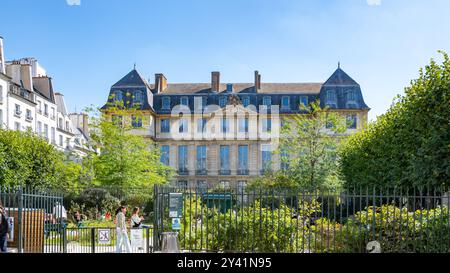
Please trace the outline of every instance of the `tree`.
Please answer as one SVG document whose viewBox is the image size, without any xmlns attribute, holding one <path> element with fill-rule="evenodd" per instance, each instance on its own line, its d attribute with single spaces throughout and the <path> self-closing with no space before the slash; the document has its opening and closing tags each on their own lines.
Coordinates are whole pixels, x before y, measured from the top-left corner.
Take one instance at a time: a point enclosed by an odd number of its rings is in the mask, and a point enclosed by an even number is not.
<svg viewBox="0 0 450 273">
<path fill-rule="evenodd" d="M 339 142 L 339 137 L 343 137 L 346 129 L 346 123 L 345 119 L 336 113 L 320 107 L 319 101 L 315 101 L 308 106 L 301 106 L 305 113 L 295 115 L 291 121 L 287 121 L 281 131 L 280 144 L 277 153 L 281 155 L 281 160 L 289 167 L 285 169 L 271 174 L 269 173 L 255 180 L 252 185 L 263 185 L 268 187 L 299 188 L 308 190 L 321 188 L 324 189 L 335 189 L 339 187 L 340 182 L 338 176 L 337 150 Z"/>
<path fill-rule="evenodd" d="M 92 138 L 96 146 L 100 149 L 100 153 L 94 156 L 93 163 L 96 183 L 105 186 L 118 186 L 122 188 L 131 187 L 148 187 L 154 184 L 166 183 L 172 174 L 171 169 L 160 162 L 160 153 L 159 149 L 151 140 L 131 131 L 140 131 L 133 127 L 129 122 L 131 117 L 142 122 L 145 117 L 136 109 L 123 107 L 123 103 L 119 102 L 108 106 L 107 110 L 103 112 L 99 110 L 88 110 L 93 114 L 91 117 Z"/>
<path fill-rule="evenodd" d="M 441 52 L 444 58 L 443 64 L 437 64 L 433 59 L 425 68 L 420 70 L 419 78 L 411 82 L 411 86 L 405 88 L 405 95 L 397 97 L 388 111 L 368 126 L 367 130 L 361 132 L 351 137 L 340 154 L 342 161 L 341 169 L 346 182 L 346 188 L 381 186 L 385 188 L 401 187 L 406 188 L 429 186 L 434 187 L 448 187 L 450 183 L 450 119 L 450 61 L 447 53 Z"/>
</svg>

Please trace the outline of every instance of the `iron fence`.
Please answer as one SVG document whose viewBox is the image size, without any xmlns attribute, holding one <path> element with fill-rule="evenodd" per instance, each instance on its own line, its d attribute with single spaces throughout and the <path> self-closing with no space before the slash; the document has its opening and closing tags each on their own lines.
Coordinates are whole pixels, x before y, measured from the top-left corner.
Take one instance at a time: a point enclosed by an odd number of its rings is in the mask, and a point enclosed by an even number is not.
<svg viewBox="0 0 450 273">
<path fill-rule="evenodd" d="M 50 253 L 56 250 L 56 252 L 73 253 L 116 253 L 117 233 L 115 228 L 101 227 L 80 227 L 78 228 L 66 228 L 62 230 L 53 230 L 49 232 L 46 238 L 46 253 Z M 128 230 L 128 236 L 131 241 L 132 247 L 132 253 L 153 253 L 153 227 L 145 227 L 143 228 Z M 63 249 L 61 250 L 52 247 L 53 244 L 59 244 L 59 241 L 54 239 L 56 237 L 62 240 Z M 130 238 L 137 233 L 137 240 Z M 59 236 L 59 232 L 62 232 L 62 236 Z M 139 243 L 134 244 L 135 241 Z"/>
<path fill-rule="evenodd" d="M 182 215 L 178 218 L 181 225 L 177 227 L 181 248 L 188 252 L 269 252 L 304 253 L 365 252 L 375 251 L 390 252 L 450 252 L 450 205 L 448 191 L 425 189 L 361 189 L 337 193 L 320 191 L 304 191 L 293 189 L 221 189 L 204 187 L 198 188 L 155 186 L 154 192 L 155 196 L 154 242 L 155 250 L 160 250 L 161 232 L 173 231 L 171 214 L 171 193 L 182 193 Z"/>
</svg>

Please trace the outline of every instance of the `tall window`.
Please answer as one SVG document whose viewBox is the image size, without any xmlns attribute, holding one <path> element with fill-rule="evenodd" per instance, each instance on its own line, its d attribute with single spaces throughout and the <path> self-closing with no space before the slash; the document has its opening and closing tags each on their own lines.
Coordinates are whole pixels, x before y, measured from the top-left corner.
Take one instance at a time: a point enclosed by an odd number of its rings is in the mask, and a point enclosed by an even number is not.
<svg viewBox="0 0 450 273">
<path fill-rule="evenodd" d="M 20 116 L 21 114 L 20 105 L 16 104 L 15 105 L 15 115 Z"/>
<path fill-rule="evenodd" d="M 55 117 L 55 108 L 53 107 L 51 107 L 51 119 L 55 119 L 56 115 Z"/>
<path fill-rule="evenodd" d="M 48 125 L 46 124 L 44 124 L 44 136 L 48 141 L 49 136 L 48 131 Z"/>
<path fill-rule="evenodd" d="M 21 129 L 21 124 L 19 122 L 15 122 L 14 124 L 14 128 L 16 131 L 20 131 Z"/>
<path fill-rule="evenodd" d="M 336 94 L 334 90 L 328 90 L 326 94 L 326 103 L 327 105 L 331 105 L 336 104 Z"/>
<path fill-rule="evenodd" d="M 219 106 L 223 108 L 224 107 L 226 106 L 227 98 L 224 96 L 223 96 L 219 98 Z"/>
<path fill-rule="evenodd" d="M 356 101 L 356 97 L 355 92 L 354 90 L 347 90 L 347 102 L 354 102 Z"/>
<path fill-rule="evenodd" d="M 250 98 L 247 96 L 246 96 L 242 98 L 243 106 L 246 107 L 250 105 Z"/>
<path fill-rule="evenodd" d="M 195 102 L 198 103 L 200 102 L 201 103 L 196 105 L 196 109 L 204 109 L 206 107 L 207 101 L 206 97 L 195 97 Z"/>
<path fill-rule="evenodd" d="M 132 119 L 132 127 L 135 128 L 141 128 L 142 126 L 142 117 L 138 116 L 134 116 L 133 114 Z"/>
<path fill-rule="evenodd" d="M 238 148 L 238 174 L 249 174 L 247 173 L 248 169 L 248 145 L 239 145 Z"/>
<path fill-rule="evenodd" d="M 61 135 L 59 135 L 59 146 L 63 147 L 62 146 L 64 145 L 63 140 L 63 136 Z"/>
<path fill-rule="evenodd" d="M 271 131 L 271 127 L 272 123 L 271 122 L 271 118 L 263 118 L 262 121 L 262 131 L 265 132 L 269 132 Z"/>
<path fill-rule="evenodd" d="M 204 145 L 200 145 L 202 146 L 197 146 L 197 171 L 204 172 L 206 171 L 207 150 L 207 147 Z"/>
<path fill-rule="evenodd" d="M 161 153 L 160 160 L 164 165 L 169 166 L 170 147 L 169 145 L 162 145 L 161 148 Z"/>
<path fill-rule="evenodd" d="M 228 174 L 228 173 L 230 170 L 230 147 L 227 145 L 221 145 L 220 148 L 220 166 L 221 174 Z"/>
<path fill-rule="evenodd" d="M 270 150 L 270 145 L 262 145 L 262 169 L 264 172 L 272 170 L 271 169 L 272 153 Z"/>
<path fill-rule="evenodd" d="M 221 128 L 222 133 L 228 133 L 229 131 L 229 119 L 228 119 L 225 117 L 223 117 L 221 121 L 222 124 L 220 125 L 222 125 Z"/>
<path fill-rule="evenodd" d="M 206 131 L 206 129 L 207 119 L 205 118 L 201 118 L 197 120 L 197 131 L 198 133 L 202 133 Z"/>
<path fill-rule="evenodd" d="M 246 117 L 243 117 L 239 118 L 239 132 L 242 133 L 248 133 L 248 131 L 249 119 Z"/>
<path fill-rule="evenodd" d="M 31 110 L 27 109 L 26 112 L 26 119 L 28 120 L 32 120 L 32 114 Z"/>
<path fill-rule="evenodd" d="M 48 116 L 49 112 L 48 114 L 48 105 L 46 104 L 44 104 L 44 115 L 47 116 Z"/>
<path fill-rule="evenodd" d="M 143 104 L 143 92 L 139 90 L 137 91 L 135 91 L 134 94 L 133 100 L 133 104 L 137 104 L 142 106 Z"/>
<path fill-rule="evenodd" d="M 37 124 L 37 133 L 40 137 L 42 134 L 42 122 L 38 121 Z"/>
<path fill-rule="evenodd" d="M 170 97 L 163 97 L 162 100 L 162 109 L 170 109 Z"/>
<path fill-rule="evenodd" d="M 357 115 L 355 114 L 348 114 L 347 117 L 347 128 L 350 129 L 357 129 Z"/>
<path fill-rule="evenodd" d="M 282 103 L 281 102 L 281 107 L 286 109 L 289 108 L 290 108 L 290 97 L 288 96 L 283 96 L 281 101 Z"/>
<path fill-rule="evenodd" d="M 283 170 L 287 170 L 289 166 L 289 154 L 287 150 L 286 149 L 282 149 L 280 155 L 281 162 L 280 163 L 280 168 Z"/>
<path fill-rule="evenodd" d="M 56 143 L 56 132 L 54 127 L 51 127 L 51 141 L 52 143 Z"/>
<path fill-rule="evenodd" d="M 271 97 L 266 96 L 266 97 L 263 98 L 263 105 L 267 106 L 271 106 Z"/>
<path fill-rule="evenodd" d="M 181 118 L 179 121 L 179 133 L 184 133 L 188 132 L 188 119 L 186 118 Z"/>
<path fill-rule="evenodd" d="M 242 194 L 244 191 L 247 185 L 247 182 L 245 181 L 238 181 L 237 187 L 238 193 Z"/>
<path fill-rule="evenodd" d="M 187 173 L 188 171 L 188 146 L 186 145 L 182 145 L 178 147 L 178 164 L 179 172 L 183 173 Z"/>
<path fill-rule="evenodd" d="M 123 95 L 122 91 L 115 91 L 114 94 L 114 100 L 115 102 L 119 102 L 123 101 Z"/>
<path fill-rule="evenodd" d="M 41 115 L 42 113 L 42 106 L 41 101 L 38 101 L 38 111 Z"/>
<path fill-rule="evenodd" d="M 160 124 L 161 126 L 160 131 L 161 129 L 161 133 L 169 133 L 170 131 L 170 119 L 161 119 L 161 124 Z"/>
<path fill-rule="evenodd" d="M 181 97 L 180 102 L 181 105 L 188 106 L 189 105 L 188 100 L 189 102 L 188 97 Z"/>
<path fill-rule="evenodd" d="M 301 96 L 300 99 L 300 105 L 306 107 L 308 104 L 308 97 L 306 96 Z"/>
</svg>

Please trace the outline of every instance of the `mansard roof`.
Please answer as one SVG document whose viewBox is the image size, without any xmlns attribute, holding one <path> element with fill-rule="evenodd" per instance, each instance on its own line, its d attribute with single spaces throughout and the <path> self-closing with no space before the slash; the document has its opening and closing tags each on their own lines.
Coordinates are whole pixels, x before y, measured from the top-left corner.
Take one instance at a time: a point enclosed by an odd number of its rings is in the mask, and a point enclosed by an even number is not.
<svg viewBox="0 0 450 273">
<path fill-rule="evenodd" d="M 126 75 L 111 87 L 119 87 L 121 88 L 126 87 L 149 87 L 148 83 L 139 73 L 136 69 L 134 69 Z"/>
<path fill-rule="evenodd" d="M 323 85 L 360 85 L 354 80 L 345 72 L 339 66 L 337 69 L 329 78 Z"/>
</svg>

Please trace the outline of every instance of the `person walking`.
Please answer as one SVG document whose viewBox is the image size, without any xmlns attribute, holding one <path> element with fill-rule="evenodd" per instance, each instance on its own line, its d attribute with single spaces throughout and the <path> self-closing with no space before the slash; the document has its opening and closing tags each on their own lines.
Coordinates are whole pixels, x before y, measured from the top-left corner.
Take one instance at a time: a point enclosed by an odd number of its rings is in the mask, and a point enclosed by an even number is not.
<svg viewBox="0 0 450 273">
<path fill-rule="evenodd" d="M 9 228 L 8 218 L 1 202 L 0 203 L 0 252 L 2 252 L 6 253 L 7 251 L 7 244 Z"/>
<path fill-rule="evenodd" d="M 128 237 L 126 223 L 126 218 L 125 214 L 126 212 L 126 208 L 125 206 L 121 206 L 117 209 L 116 214 L 116 219 L 115 217 L 116 222 L 117 242 L 116 249 L 116 253 L 121 253 L 122 251 L 122 246 L 125 245 L 125 251 L 128 253 L 132 252 L 131 251 L 131 245 Z"/>
</svg>

